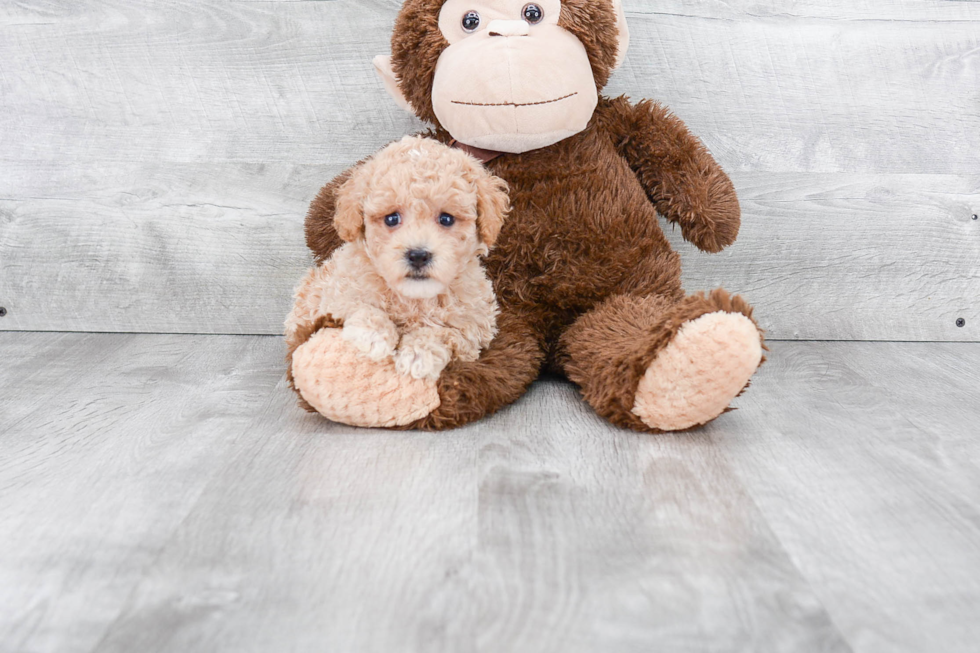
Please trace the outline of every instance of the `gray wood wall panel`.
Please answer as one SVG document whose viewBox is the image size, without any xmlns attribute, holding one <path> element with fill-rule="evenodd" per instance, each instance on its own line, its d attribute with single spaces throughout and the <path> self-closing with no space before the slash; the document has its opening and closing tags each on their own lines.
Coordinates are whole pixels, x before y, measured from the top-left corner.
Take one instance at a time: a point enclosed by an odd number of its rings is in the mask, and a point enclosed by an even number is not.
<svg viewBox="0 0 980 653">
<path fill-rule="evenodd" d="M 398 2 L 134 2 L 88 0 L 4 3 L 0 8 L 0 303 L 9 309 L 0 329 L 233 333 L 279 333 L 292 287 L 308 261 L 301 235 L 302 213 L 320 185 L 355 160 L 421 125 L 387 100 L 370 67 L 371 56 L 385 51 Z M 737 246 L 719 256 L 703 256 L 674 238 L 685 257 L 685 279 L 690 291 L 723 285 L 750 298 L 773 338 L 941 340 L 980 340 L 980 221 L 970 220 L 980 207 L 980 4 L 939 0 L 784 4 L 627 0 L 633 35 L 631 54 L 608 91 L 663 100 L 691 125 L 733 175 L 745 208 L 745 226 Z"/>
<path fill-rule="evenodd" d="M 550 380 L 535 384 L 526 398 L 489 419 L 448 434 L 367 431 L 329 423 L 299 410 L 282 377 L 282 339 L 255 337 L 0 333 L 0 643 L 0 652 L 220 651 L 488 651 L 718 651 L 974 652 L 980 629 L 975 614 L 980 597 L 980 442 L 977 438 L 980 345 L 964 343 L 774 343 L 771 358 L 733 411 L 699 432 L 657 437 L 615 429 L 592 413 L 571 384 Z"/>
</svg>

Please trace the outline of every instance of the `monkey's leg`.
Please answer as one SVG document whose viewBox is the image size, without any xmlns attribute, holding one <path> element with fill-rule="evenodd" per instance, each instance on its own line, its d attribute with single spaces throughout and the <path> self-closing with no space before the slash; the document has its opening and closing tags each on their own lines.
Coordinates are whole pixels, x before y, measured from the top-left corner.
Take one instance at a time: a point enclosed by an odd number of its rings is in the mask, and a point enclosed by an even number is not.
<svg viewBox="0 0 980 653">
<path fill-rule="evenodd" d="M 460 426 L 492 413 L 520 397 L 539 373 L 543 355 L 535 335 L 522 320 L 504 312 L 498 319 L 499 334 L 476 362 L 454 361 L 444 370 L 437 381 L 418 379 L 397 373 L 393 360 L 376 362 L 359 355 L 340 335 L 340 329 L 311 327 L 313 335 L 301 334 L 301 342 L 291 354 L 289 377 L 303 404 L 331 420 L 354 426 L 438 430 Z"/>
<path fill-rule="evenodd" d="M 762 361 L 762 334 L 751 317 L 751 307 L 737 296 L 731 298 L 725 291 L 717 290 L 707 296 L 693 295 L 676 302 L 661 296 L 618 295 L 610 298 L 577 320 L 562 336 L 562 362 L 568 377 L 580 386 L 584 398 L 600 414 L 615 424 L 637 430 L 676 431 L 704 424 L 718 417 L 744 388 Z"/>
<path fill-rule="evenodd" d="M 291 353 L 288 377 L 292 386 L 300 396 L 303 407 L 316 412 L 333 421 L 354 426 L 379 428 L 403 426 L 428 415 L 439 403 L 439 398 L 434 381 L 417 379 L 397 373 L 393 359 L 374 361 L 360 354 L 353 345 L 342 338 L 342 329 L 329 327 L 316 330 Z"/>
<path fill-rule="evenodd" d="M 440 430 L 457 427 L 482 418 L 517 400 L 538 376 L 543 362 L 543 353 L 534 333 L 523 320 L 502 307 L 502 312 L 498 319 L 498 334 L 476 362 L 453 361 L 442 373 L 437 382 L 440 405 L 424 418 L 410 425 L 413 429 Z"/>
</svg>

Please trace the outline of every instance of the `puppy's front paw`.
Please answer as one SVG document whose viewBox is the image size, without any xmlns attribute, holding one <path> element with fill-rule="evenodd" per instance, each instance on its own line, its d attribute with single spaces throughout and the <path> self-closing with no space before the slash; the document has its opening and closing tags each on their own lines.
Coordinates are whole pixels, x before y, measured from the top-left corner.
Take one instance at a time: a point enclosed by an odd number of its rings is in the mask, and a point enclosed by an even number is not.
<svg viewBox="0 0 980 653">
<path fill-rule="evenodd" d="M 445 347 L 432 343 L 426 343 L 416 339 L 405 338 L 395 357 L 396 372 L 418 379 L 427 379 L 436 380 L 448 363 L 450 358 L 450 353 Z"/>
<path fill-rule="evenodd" d="M 375 328 L 350 324 L 345 324 L 342 331 L 342 338 L 353 345 L 357 350 L 372 360 L 379 362 L 394 355 L 398 339 L 396 329 Z"/>
</svg>

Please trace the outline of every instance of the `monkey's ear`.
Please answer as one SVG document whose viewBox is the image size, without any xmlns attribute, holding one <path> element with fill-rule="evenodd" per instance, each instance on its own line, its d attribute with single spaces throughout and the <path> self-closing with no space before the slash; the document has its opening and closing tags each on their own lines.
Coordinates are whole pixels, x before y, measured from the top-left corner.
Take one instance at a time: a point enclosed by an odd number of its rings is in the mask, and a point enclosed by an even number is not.
<svg viewBox="0 0 980 653">
<path fill-rule="evenodd" d="M 364 180 L 365 176 L 364 170 L 355 170 L 353 175 L 338 188 L 337 192 L 334 217 L 333 221 L 335 230 L 342 240 L 349 242 L 356 241 L 362 236 L 364 224 L 364 218 L 362 206 L 362 199 L 367 190 Z"/>
<path fill-rule="evenodd" d="M 628 50 L 630 39 L 629 30 L 626 20 L 625 11 L 621 0 L 611 0 L 616 14 L 618 33 L 618 46 L 616 60 L 614 69 L 618 68 L 623 64 Z"/>
<path fill-rule="evenodd" d="M 494 245 L 499 235 L 505 219 L 511 208 L 508 192 L 508 185 L 504 180 L 490 174 L 482 169 L 476 182 L 477 188 L 477 226 L 481 242 L 489 248 Z"/>
<path fill-rule="evenodd" d="M 374 58 L 373 63 L 375 70 L 382 80 L 386 90 L 398 105 L 402 109 L 414 115 L 414 111 L 411 105 L 399 87 L 397 77 L 393 70 L 390 55 L 379 55 Z"/>
</svg>

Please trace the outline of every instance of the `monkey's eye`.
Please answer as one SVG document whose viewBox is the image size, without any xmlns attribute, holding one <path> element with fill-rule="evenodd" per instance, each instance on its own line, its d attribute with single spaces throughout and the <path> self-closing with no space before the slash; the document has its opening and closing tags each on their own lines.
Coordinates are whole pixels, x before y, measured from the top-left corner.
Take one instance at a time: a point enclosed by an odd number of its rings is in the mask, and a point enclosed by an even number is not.
<svg viewBox="0 0 980 653">
<path fill-rule="evenodd" d="M 523 17 L 528 23 L 535 24 L 541 21 L 544 16 L 543 10 L 536 4 L 531 3 L 526 5 L 523 10 Z"/>
<path fill-rule="evenodd" d="M 396 212 L 388 215 L 384 218 L 384 223 L 387 227 L 392 228 L 398 226 L 402 220 L 400 214 Z"/>
<path fill-rule="evenodd" d="M 464 16 L 462 20 L 462 26 L 465 32 L 473 32 L 479 28 L 481 21 L 479 13 L 475 11 L 469 11 Z"/>
<path fill-rule="evenodd" d="M 445 227 L 452 227 L 456 221 L 455 217 L 447 213 L 442 213 L 439 217 L 439 224 Z"/>
</svg>

